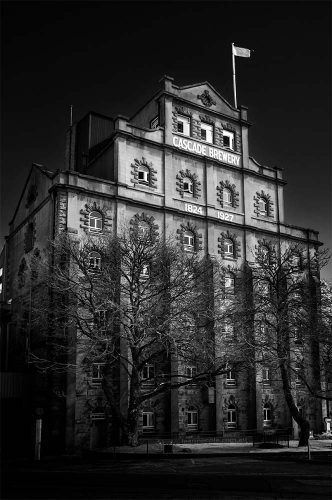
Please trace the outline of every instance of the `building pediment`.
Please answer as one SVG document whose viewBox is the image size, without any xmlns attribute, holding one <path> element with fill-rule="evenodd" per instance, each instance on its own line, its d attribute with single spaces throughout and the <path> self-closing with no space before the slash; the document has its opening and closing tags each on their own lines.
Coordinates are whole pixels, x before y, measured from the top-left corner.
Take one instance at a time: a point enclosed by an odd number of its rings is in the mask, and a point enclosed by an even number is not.
<svg viewBox="0 0 332 500">
<path fill-rule="evenodd" d="M 209 82 L 200 83 L 181 87 L 173 86 L 175 92 L 179 99 L 183 99 L 192 103 L 204 107 L 207 111 L 211 111 L 224 114 L 235 118 L 239 118 L 239 112 L 218 93 Z"/>
</svg>

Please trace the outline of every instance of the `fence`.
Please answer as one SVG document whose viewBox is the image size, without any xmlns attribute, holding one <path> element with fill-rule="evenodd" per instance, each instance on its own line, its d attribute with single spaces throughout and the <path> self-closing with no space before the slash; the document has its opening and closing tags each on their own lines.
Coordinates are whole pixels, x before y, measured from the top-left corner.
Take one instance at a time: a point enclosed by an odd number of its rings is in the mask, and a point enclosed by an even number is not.
<svg viewBox="0 0 332 500">
<path fill-rule="evenodd" d="M 256 429 L 248 430 L 237 430 L 221 432 L 213 431 L 195 433 L 191 432 L 164 433 L 145 433 L 140 435 L 139 439 L 140 443 L 163 443 L 164 445 L 169 444 L 178 444 L 215 443 L 252 443 L 253 446 L 258 446 L 263 443 L 267 445 L 272 443 L 275 444 L 287 443 L 289 448 L 289 440 L 291 439 L 293 430 L 289 427 L 284 429 L 272 429 L 260 431 Z"/>
</svg>

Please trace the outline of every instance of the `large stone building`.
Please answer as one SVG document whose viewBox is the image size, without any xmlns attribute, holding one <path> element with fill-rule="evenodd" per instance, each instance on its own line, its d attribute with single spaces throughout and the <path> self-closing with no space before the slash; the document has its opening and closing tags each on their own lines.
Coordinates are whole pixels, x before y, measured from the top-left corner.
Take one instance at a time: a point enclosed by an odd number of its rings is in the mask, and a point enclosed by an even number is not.
<svg viewBox="0 0 332 500">
<path fill-rule="evenodd" d="M 63 230 L 77 238 L 89 233 L 103 233 L 119 231 L 123 222 L 138 217 L 147 224 L 154 224 L 160 232 L 176 236 L 179 243 L 206 254 L 218 257 L 239 268 L 247 261 L 253 261 L 258 242 L 269 248 L 295 241 L 312 253 L 320 245 L 317 231 L 286 225 L 284 210 L 284 181 L 281 169 L 260 164 L 249 155 L 249 123 L 246 107 L 234 108 L 207 82 L 181 87 L 174 84 L 173 78 L 165 76 L 161 81 L 160 90 L 129 119 L 123 116 L 112 118 L 96 113 L 90 113 L 68 130 L 66 157 L 63 169 L 53 173 L 38 165 L 33 165 L 11 223 L 1 270 L 1 294 L 8 311 L 8 318 L 2 329 L 3 360 L 9 394 L 4 406 L 6 421 L 18 420 L 19 404 L 28 428 L 32 417 L 43 409 L 44 423 L 50 436 L 69 447 L 105 446 L 110 443 L 107 415 L 100 385 L 100 367 L 96 364 L 85 377 L 68 378 L 67 388 L 53 388 L 51 399 L 42 376 L 37 377 L 38 389 L 23 390 L 12 373 L 26 371 L 26 351 L 29 341 L 28 317 L 25 325 L 18 325 L 9 313 L 30 298 L 25 275 L 29 259 L 43 250 L 49 239 Z M 261 429 L 265 426 L 291 427 L 292 420 L 285 404 L 280 383 L 271 384 L 267 376 L 257 371 L 255 387 L 249 387 L 248 379 L 244 374 L 236 377 L 231 374 L 217 377 L 214 390 L 207 392 L 202 388 L 190 386 L 179 390 L 170 397 L 166 396 L 157 416 L 148 406 L 143 412 L 141 426 L 143 431 L 167 432 L 192 431 L 228 431 L 236 429 Z M 299 393 L 297 398 L 314 431 L 320 430 L 322 422 L 319 404 Z M 15 339 L 16 349 L 20 347 L 21 356 L 10 357 L 10 339 Z M 24 399 L 22 393 L 30 395 Z"/>
</svg>

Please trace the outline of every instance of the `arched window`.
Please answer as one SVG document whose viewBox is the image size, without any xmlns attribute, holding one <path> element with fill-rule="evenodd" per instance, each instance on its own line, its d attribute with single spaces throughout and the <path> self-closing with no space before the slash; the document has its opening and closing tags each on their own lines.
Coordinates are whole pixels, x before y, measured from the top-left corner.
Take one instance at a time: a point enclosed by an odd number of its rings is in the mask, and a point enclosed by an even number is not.
<svg viewBox="0 0 332 500">
<path fill-rule="evenodd" d="M 147 166 L 143 165 L 140 165 L 138 168 L 138 180 L 139 184 L 149 185 L 150 183 L 150 170 Z"/>
<path fill-rule="evenodd" d="M 187 251 L 193 251 L 194 249 L 195 237 L 192 231 L 185 231 L 183 234 L 183 239 L 184 249 Z"/>
<path fill-rule="evenodd" d="M 265 245 L 264 244 L 261 248 L 261 252 L 262 258 L 264 261 L 264 262 L 269 263 L 270 261 L 270 249 Z"/>
<path fill-rule="evenodd" d="M 183 192 L 186 193 L 193 194 L 193 183 L 192 179 L 188 178 L 189 177 L 184 177 L 183 182 Z"/>
<path fill-rule="evenodd" d="M 272 422 L 272 409 L 270 403 L 265 403 L 263 409 L 263 424 L 266 428 L 267 427 L 271 426 Z"/>
<path fill-rule="evenodd" d="M 226 257 L 234 257 L 234 244 L 232 240 L 227 238 L 227 239 L 224 240 L 224 253 Z"/>
<path fill-rule="evenodd" d="M 89 265 L 89 270 L 96 271 L 100 270 L 101 268 L 101 256 L 98 252 L 94 251 L 89 253 L 89 260 L 88 267 Z"/>
<path fill-rule="evenodd" d="M 233 337 L 234 329 L 233 324 L 229 321 L 231 320 L 225 320 L 222 325 L 222 333 L 226 336 L 230 338 Z"/>
<path fill-rule="evenodd" d="M 225 275 L 225 292 L 229 294 L 234 294 L 235 282 L 235 278 L 233 273 L 229 272 L 228 271 Z"/>
<path fill-rule="evenodd" d="M 138 234 L 141 238 L 150 236 L 149 235 L 151 230 L 150 226 L 147 222 L 143 221 L 140 221 L 138 225 Z"/>
<path fill-rule="evenodd" d="M 198 428 L 198 412 L 196 408 L 192 406 L 189 406 L 187 412 L 187 425 L 190 429 L 194 430 Z"/>
<path fill-rule="evenodd" d="M 223 188 L 223 206 L 226 207 L 232 207 L 233 205 L 233 195 L 232 191 L 228 188 Z"/>
<path fill-rule="evenodd" d="M 154 429 L 154 413 L 151 411 L 143 411 L 142 416 L 142 423 L 143 431 L 150 431 Z"/>
<path fill-rule="evenodd" d="M 266 198 L 262 197 L 261 196 L 258 203 L 258 207 L 259 213 L 260 215 L 267 216 L 268 214 L 268 202 Z"/>
<path fill-rule="evenodd" d="M 89 223 L 88 221 L 89 227 L 89 231 L 93 232 L 97 232 L 102 230 L 103 228 L 103 218 L 100 212 L 96 211 L 92 211 L 89 215 Z"/>
<path fill-rule="evenodd" d="M 230 428 L 236 428 L 237 424 L 237 413 L 236 408 L 234 404 L 229 404 L 229 405 L 227 409 L 227 427 Z"/>
</svg>

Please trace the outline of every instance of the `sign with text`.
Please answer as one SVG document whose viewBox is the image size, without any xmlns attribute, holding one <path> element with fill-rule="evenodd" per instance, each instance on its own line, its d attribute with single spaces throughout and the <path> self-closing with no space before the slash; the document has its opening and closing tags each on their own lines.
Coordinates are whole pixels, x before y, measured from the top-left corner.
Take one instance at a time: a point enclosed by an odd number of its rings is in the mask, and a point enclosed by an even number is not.
<svg viewBox="0 0 332 500">
<path fill-rule="evenodd" d="M 173 136 L 173 144 L 176 148 L 193 153 L 203 156 L 225 163 L 239 167 L 240 165 L 240 156 L 213 146 L 194 141 L 190 139 L 177 136 Z"/>
</svg>

